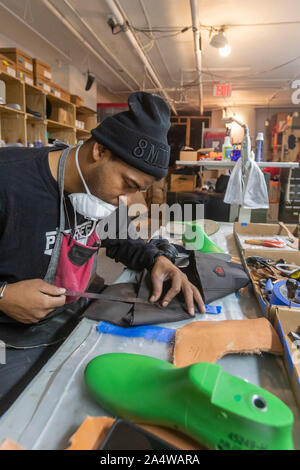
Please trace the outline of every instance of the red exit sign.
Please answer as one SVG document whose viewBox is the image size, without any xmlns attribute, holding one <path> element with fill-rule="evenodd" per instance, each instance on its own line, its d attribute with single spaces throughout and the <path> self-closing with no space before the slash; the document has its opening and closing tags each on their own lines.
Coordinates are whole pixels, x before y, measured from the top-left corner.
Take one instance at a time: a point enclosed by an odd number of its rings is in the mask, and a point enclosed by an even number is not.
<svg viewBox="0 0 300 470">
<path fill-rule="evenodd" d="M 214 84 L 214 89 L 213 96 L 218 97 L 230 97 L 232 92 L 231 85 L 229 84 L 216 84 L 215 86 Z"/>
</svg>

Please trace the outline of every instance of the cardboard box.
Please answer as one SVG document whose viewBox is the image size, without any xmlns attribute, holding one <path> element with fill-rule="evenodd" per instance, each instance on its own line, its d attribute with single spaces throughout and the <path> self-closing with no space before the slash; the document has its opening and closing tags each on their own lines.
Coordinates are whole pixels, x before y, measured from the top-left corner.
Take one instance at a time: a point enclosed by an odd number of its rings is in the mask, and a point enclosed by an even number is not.
<svg viewBox="0 0 300 470">
<path fill-rule="evenodd" d="M 34 77 L 39 77 L 43 78 L 45 82 L 49 82 L 50 83 L 52 82 L 52 78 L 51 67 L 44 63 L 38 59 L 33 59 L 33 71 Z"/>
<path fill-rule="evenodd" d="M 192 191 L 195 189 L 196 183 L 196 175 L 173 174 L 172 174 L 170 176 L 170 191 L 174 192 L 187 191 Z"/>
<path fill-rule="evenodd" d="M 71 101 L 71 94 L 66 90 L 56 85 L 54 85 L 55 92 L 60 93 L 60 97 L 61 99 L 70 103 Z"/>
<path fill-rule="evenodd" d="M 62 107 L 58 107 L 56 106 L 54 107 L 53 107 L 50 118 L 51 120 L 56 121 L 60 123 L 69 125 L 68 116 L 67 110 Z"/>
<path fill-rule="evenodd" d="M 300 309 L 290 309 L 286 307 L 277 307 L 276 309 L 274 325 L 284 348 L 284 362 L 290 381 L 292 389 L 293 390 L 298 407 L 300 408 L 300 349 L 298 349 L 294 341 L 288 336 L 291 331 L 296 331 L 300 325 Z"/>
<path fill-rule="evenodd" d="M 252 282 L 254 292 L 263 313 L 272 323 L 274 323 L 275 313 L 278 306 L 270 304 L 267 299 L 263 297 L 258 282 L 253 279 L 251 275 L 251 271 L 246 263 L 246 259 L 251 256 L 260 256 L 264 258 L 269 258 L 275 261 L 283 258 L 289 264 L 300 266 L 300 251 L 292 249 L 291 250 L 262 247 L 256 247 L 253 245 L 248 245 L 245 247 L 240 237 L 241 233 L 249 235 L 256 235 L 269 236 L 282 235 L 282 232 L 278 229 L 282 228 L 277 224 L 243 224 L 235 222 L 234 227 L 234 233 L 237 244 L 245 270 L 248 274 Z M 297 225 L 287 225 L 287 226 L 293 234 L 297 229 Z M 290 312 L 298 311 L 298 307 L 290 308 Z"/>
<path fill-rule="evenodd" d="M 300 251 L 289 251 L 277 250 L 275 254 L 274 252 L 270 255 L 270 251 L 264 250 L 260 250 L 251 248 L 243 251 L 241 258 L 244 265 L 245 270 L 251 279 L 255 295 L 257 299 L 261 309 L 264 316 L 268 318 L 272 324 L 274 323 L 275 313 L 278 306 L 276 305 L 271 305 L 267 299 L 262 295 L 261 290 L 257 281 L 252 278 L 251 270 L 246 263 L 246 259 L 251 256 L 260 256 L 264 258 L 269 258 L 275 261 L 283 258 L 289 264 L 300 265 Z M 298 307 L 294 307 L 290 309 L 291 312 L 298 311 Z"/>
<path fill-rule="evenodd" d="M 180 151 L 180 157 L 179 157 L 181 161 L 197 161 L 197 157 L 198 153 L 197 151 Z"/>
<path fill-rule="evenodd" d="M 49 82 L 45 81 L 43 77 L 39 76 L 35 76 L 34 79 L 34 85 L 43 91 L 48 94 L 54 93 L 54 90 L 52 86 Z"/>
<path fill-rule="evenodd" d="M 26 71 L 25 72 L 23 68 L 21 69 L 17 67 L 16 75 L 19 79 L 28 84 L 33 86 L 34 85 L 34 81 L 33 74 Z"/>
<path fill-rule="evenodd" d="M 276 223 L 277 224 L 250 223 L 246 223 L 234 222 L 234 234 L 237 244 L 242 256 L 245 249 L 255 249 L 261 252 L 266 250 L 269 254 L 269 257 L 272 257 L 272 254 L 276 255 L 279 251 L 283 251 L 285 253 L 292 252 L 294 253 L 299 251 L 288 247 L 284 249 L 279 250 L 278 248 L 258 247 L 254 245 L 249 245 L 244 243 L 245 235 L 248 239 L 260 237 L 268 237 L 273 238 L 277 236 L 288 237 L 284 229 Z M 298 226 L 295 224 L 286 224 L 290 231 L 296 236 L 298 236 Z"/>
<path fill-rule="evenodd" d="M 84 100 L 80 97 L 76 95 L 72 94 L 70 95 L 71 103 L 75 104 L 75 106 L 79 107 L 83 107 L 84 105 Z"/>
<path fill-rule="evenodd" d="M 11 60 L 17 65 L 21 67 L 26 71 L 30 73 L 33 73 L 33 61 L 31 57 L 27 54 L 19 49 L 15 48 L 0 48 L 0 53 L 6 56 Z"/>
<path fill-rule="evenodd" d="M 78 129 L 84 130 L 85 128 L 85 122 L 77 120 L 75 120 L 75 127 Z"/>
<path fill-rule="evenodd" d="M 51 91 L 48 93 L 50 93 L 57 98 L 58 98 L 67 102 L 70 103 L 70 96 L 71 96 L 69 92 L 63 89 L 58 85 L 50 82 L 49 87 Z"/>
<path fill-rule="evenodd" d="M 1 54 L 0 55 L 0 71 L 4 72 L 13 77 L 16 77 L 16 64 L 7 57 Z"/>
<path fill-rule="evenodd" d="M 201 173 L 201 181 L 202 185 L 206 184 L 209 180 L 217 180 L 222 174 L 226 174 L 226 170 L 203 170 Z"/>
</svg>

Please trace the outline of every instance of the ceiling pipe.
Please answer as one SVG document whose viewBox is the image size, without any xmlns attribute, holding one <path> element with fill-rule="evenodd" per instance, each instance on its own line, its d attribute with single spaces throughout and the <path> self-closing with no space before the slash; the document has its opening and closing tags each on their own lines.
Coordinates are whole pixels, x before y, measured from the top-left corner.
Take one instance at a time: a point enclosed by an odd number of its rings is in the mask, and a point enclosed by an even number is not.
<svg viewBox="0 0 300 470">
<path fill-rule="evenodd" d="M 128 39 L 134 48 L 137 54 L 143 63 L 151 78 L 155 86 L 162 89 L 162 93 L 165 98 L 169 103 L 171 108 L 176 116 L 177 112 L 172 102 L 172 100 L 166 91 L 165 91 L 163 86 L 152 67 L 144 53 L 138 43 L 131 30 L 125 28 L 123 33 Z M 125 22 L 124 18 L 116 4 L 114 0 L 105 0 L 107 5 L 118 24 L 122 26 Z"/>
<path fill-rule="evenodd" d="M 201 36 L 200 35 L 198 12 L 198 6 L 197 4 L 198 0 L 190 0 L 191 13 L 193 26 L 194 44 L 195 57 L 196 65 L 197 79 L 199 83 L 199 103 L 200 115 L 203 115 L 203 90 L 201 78 L 202 62 L 202 55 L 200 47 Z"/>
<path fill-rule="evenodd" d="M 52 43 L 44 36 L 31 26 L 22 18 L 19 16 L 4 4 L 0 1 L 0 6 L 8 12 L 24 25 L 29 29 L 36 35 L 58 52 L 61 55 L 69 62 L 71 62 L 71 57 L 67 55 L 67 54 L 57 47 Z"/>
<path fill-rule="evenodd" d="M 124 70 L 128 77 L 139 87 L 140 87 L 140 85 L 137 81 L 136 79 L 131 73 L 118 59 L 110 50 L 103 41 L 101 41 L 94 31 L 89 25 L 81 16 L 78 11 L 74 8 L 68 0 L 63 0 L 63 1 L 72 12 L 90 33 L 100 46 L 113 60 L 120 68 L 120 69 Z M 130 90 L 133 91 L 133 89 Z"/>
<path fill-rule="evenodd" d="M 80 33 L 72 26 L 54 6 L 47 0 L 41 0 L 44 5 L 56 16 L 79 41 L 100 61 L 122 82 L 124 83 L 129 90 L 134 91 L 131 85 L 127 83 L 127 81 L 117 73 L 114 69 L 94 48 L 88 41 L 84 39 Z"/>
</svg>

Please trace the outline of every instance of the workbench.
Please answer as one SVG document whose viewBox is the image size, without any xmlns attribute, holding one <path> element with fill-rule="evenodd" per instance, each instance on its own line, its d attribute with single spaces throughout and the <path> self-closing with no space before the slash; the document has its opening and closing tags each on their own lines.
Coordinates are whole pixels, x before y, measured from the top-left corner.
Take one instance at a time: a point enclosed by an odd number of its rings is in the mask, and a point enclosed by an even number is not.
<svg viewBox="0 0 300 470">
<path fill-rule="evenodd" d="M 83 372 L 86 365 L 92 358 L 98 355 L 111 352 L 121 352 L 143 354 L 170 361 L 172 352 L 167 344 L 141 338 L 132 338 L 100 334 L 95 329 L 99 322 L 83 319 L 9 409 L 0 420 L 0 443 L 4 438 L 9 437 L 28 449 L 65 449 L 68 445 L 69 439 L 87 416 L 96 416 L 107 415 L 90 396 L 83 381 Z M 300 450 L 300 416 L 284 365 L 282 358 L 267 353 L 260 355 L 228 355 L 218 361 L 224 370 L 260 386 L 273 393 L 289 406 L 293 413 L 295 422 L 293 431 L 295 448 Z M 249 290 L 249 295 L 231 294 L 211 304 L 223 306 L 221 315 L 196 314 L 194 319 L 173 323 L 159 324 L 168 328 L 178 328 L 191 321 L 218 321 L 228 319 L 237 319 L 254 318 L 262 316 L 260 308 L 254 295 Z M 222 223 L 219 232 L 210 237 L 226 251 L 236 256 L 238 254 L 233 235 L 233 227 L 231 223 Z M 126 270 L 115 282 L 131 282 L 139 276 L 137 272 Z M 162 229 L 161 235 L 166 235 Z"/>
</svg>

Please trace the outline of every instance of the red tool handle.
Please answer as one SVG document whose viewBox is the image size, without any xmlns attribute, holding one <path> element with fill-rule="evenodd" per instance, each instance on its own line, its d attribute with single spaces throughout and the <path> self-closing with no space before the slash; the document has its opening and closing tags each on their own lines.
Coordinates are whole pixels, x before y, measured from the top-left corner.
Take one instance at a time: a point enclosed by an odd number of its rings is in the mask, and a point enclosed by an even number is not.
<svg viewBox="0 0 300 470">
<path fill-rule="evenodd" d="M 263 240 L 262 246 L 278 248 L 282 248 L 286 246 L 286 243 L 284 241 L 276 240 L 265 240 L 264 242 Z"/>
</svg>

